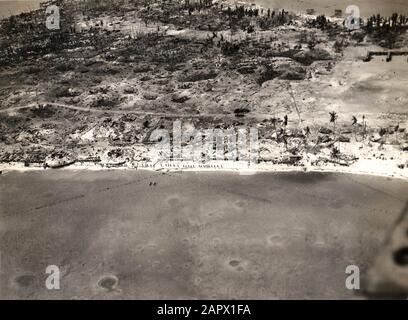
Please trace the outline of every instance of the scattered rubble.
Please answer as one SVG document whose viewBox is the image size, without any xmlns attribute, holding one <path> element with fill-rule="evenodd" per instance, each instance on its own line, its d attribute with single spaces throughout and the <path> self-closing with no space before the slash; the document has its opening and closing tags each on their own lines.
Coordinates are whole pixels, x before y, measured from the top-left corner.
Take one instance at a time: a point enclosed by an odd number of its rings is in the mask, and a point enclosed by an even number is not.
<svg viewBox="0 0 408 320">
<path fill-rule="evenodd" d="M 379 43 L 384 34 L 395 33 L 394 45 L 401 45 L 407 21 L 386 20 L 376 17 L 357 34 L 348 32 L 342 24 L 322 16 L 303 16 L 284 11 L 273 11 L 245 5 L 230 6 L 224 1 L 206 1 L 188 4 L 183 1 L 170 1 L 150 5 L 137 1 L 107 5 L 103 2 L 86 1 L 74 5 L 70 0 L 63 3 L 63 30 L 50 31 L 41 23 L 44 13 L 37 11 L 9 18 L 0 22 L 0 163 L 42 164 L 51 168 L 92 162 L 109 167 L 122 166 L 137 167 L 137 163 L 149 160 L 150 134 L 156 128 L 171 130 L 172 122 L 179 115 L 197 129 L 218 128 L 259 128 L 259 138 L 263 143 L 259 161 L 293 166 L 322 165 L 329 163 L 347 167 L 362 158 L 368 158 L 379 149 L 385 149 L 397 164 L 405 164 L 408 149 L 407 116 L 378 115 L 373 124 L 360 116 L 353 124 L 340 110 L 338 123 L 333 124 L 309 90 L 312 85 L 345 88 L 341 82 L 334 83 L 330 75 L 349 45 L 365 42 L 365 46 Z M 331 154 L 334 147 L 340 150 L 338 155 Z M 62 146 L 70 151 L 61 153 Z"/>
</svg>

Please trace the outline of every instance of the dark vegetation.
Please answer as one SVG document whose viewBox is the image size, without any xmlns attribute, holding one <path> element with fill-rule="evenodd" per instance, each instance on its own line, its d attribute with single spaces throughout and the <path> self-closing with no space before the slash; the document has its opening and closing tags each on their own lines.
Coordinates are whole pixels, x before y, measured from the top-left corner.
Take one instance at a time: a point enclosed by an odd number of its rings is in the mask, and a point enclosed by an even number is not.
<svg viewBox="0 0 408 320">
<path fill-rule="evenodd" d="M 201 93 L 211 92 L 215 86 L 212 82 L 229 73 L 231 78 L 242 75 L 257 87 L 273 79 L 299 81 L 307 79 L 316 61 L 335 61 L 334 54 L 322 48 L 322 43 L 332 40 L 337 54 L 341 54 L 342 48 L 350 41 L 361 41 L 356 35 L 322 15 L 306 22 L 307 30 L 298 31 L 293 24 L 298 17 L 286 11 L 261 10 L 239 6 L 217 5 L 208 0 L 196 1 L 120 1 L 86 0 L 74 3 L 70 1 L 59 2 L 62 14 L 61 29 L 52 31 L 45 28 L 45 16 L 42 10 L 2 20 L 0 31 L 0 68 L 16 68 L 16 81 L 28 85 L 47 84 L 48 88 L 40 97 L 48 100 L 89 107 L 102 112 L 118 109 L 127 97 L 138 94 L 138 88 L 126 87 L 121 92 L 101 83 L 108 78 L 113 83 L 128 79 L 139 79 L 146 91 L 139 95 L 143 98 L 143 110 L 162 110 L 196 114 L 202 112 L 191 101 L 190 96 L 179 91 L 199 87 Z M 56 109 L 39 103 L 37 108 L 28 109 L 16 116 L 0 116 L 1 142 L 19 147 L 16 153 L 2 152 L 0 161 L 43 161 L 46 154 L 62 145 L 73 150 L 86 146 L 85 142 L 67 136 L 86 132 L 92 128 L 97 128 L 95 136 L 105 136 L 109 146 L 126 146 L 147 141 L 150 132 L 156 127 L 171 129 L 173 119 L 164 117 L 158 121 L 149 116 L 94 114 L 71 110 Z M 346 161 L 336 143 L 350 141 L 351 134 L 365 140 L 372 133 L 354 119 L 348 135 L 339 133 L 336 117 L 332 118 L 333 128 L 289 128 L 287 116 L 280 118 L 266 119 L 260 127 L 260 137 L 284 144 L 289 163 L 301 161 L 300 153 L 305 150 L 316 153 L 322 148 L 329 148 L 334 161 Z M 170 24 L 177 29 L 186 28 L 206 33 L 206 37 L 185 37 L 169 35 L 158 27 L 155 31 L 139 32 L 133 37 L 116 30 L 105 30 L 101 22 L 89 30 L 77 31 L 74 24 L 79 13 L 84 15 L 86 20 L 97 19 L 102 15 L 122 17 L 136 8 L 141 9 L 133 13 L 148 26 L 155 23 Z M 222 119 L 207 117 L 192 120 L 197 129 L 212 127 L 221 128 L 257 125 L 251 117 L 252 108 L 243 100 L 227 109 L 233 117 Z M 390 19 L 371 17 L 363 31 L 378 42 L 391 41 L 383 45 L 391 46 L 406 26 L 407 18 L 396 15 Z M 289 28 L 299 39 L 295 46 L 280 42 L 272 36 L 265 39 L 256 37 L 257 33 L 280 27 Z M 41 129 L 60 131 L 52 142 Z M 158 101 L 163 94 L 172 97 L 166 101 Z M 115 151 L 109 155 L 117 158 L 123 155 Z M 222 31 L 231 31 L 232 36 L 227 38 Z M 74 77 L 67 79 L 62 76 L 72 72 Z M 381 139 L 387 139 L 388 133 L 381 132 Z M 24 146 L 29 150 L 30 157 L 22 151 Z M 6 87 L 0 95 L 8 95 Z M 221 57 L 219 62 L 214 57 Z"/>
</svg>

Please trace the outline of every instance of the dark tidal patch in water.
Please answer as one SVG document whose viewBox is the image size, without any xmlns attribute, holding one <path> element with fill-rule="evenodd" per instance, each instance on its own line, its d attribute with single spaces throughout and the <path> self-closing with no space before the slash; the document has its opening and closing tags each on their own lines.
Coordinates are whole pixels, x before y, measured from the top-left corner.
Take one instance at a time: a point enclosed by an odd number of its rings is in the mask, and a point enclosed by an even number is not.
<svg viewBox="0 0 408 320">
<path fill-rule="evenodd" d="M 229 262 L 230 266 L 235 267 L 236 267 L 241 263 L 237 260 L 232 260 Z"/>
<path fill-rule="evenodd" d="M 167 202 L 171 207 L 175 207 L 179 205 L 180 205 L 180 199 L 177 197 L 172 197 L 168 199 Z"/>
<path fill-rule="evenodd" d="M 295 172 L 291 173 L 288 173 L 278 174 L 279 179 L 285 181 L 294 183 L 311 184 L 318 183 L 324 181 L 329 181 L 334 179 L 335 175 L 331 173 L 309 172 Z"/>
<path fill-rule="evenodd" d="M 337 200 L 334 200 L 329 203 L 329 207 L 335 209 L 339 209 L 343 208 L 346 204 L 346 201 L 339 199 L 335 199 Z"/>
<path fill-rule="evenodd" d="M 408 247 L 403 247 L 396 251 L 395 251 L 393 255 L 394 261 L 398 266 L 408 267 Z"/>
<path fill-rule="evenodd" d="M 98 286 L 109 291 L 111 291 L 115 289 L 118 283 L 118 281 L 117 277 L 113 276 L 107 276 L 102 278 L 101 278 L 98 283 Z"/>
<path fill-rule="evenodd" d="M 27 274 L 23 274 L 25 275 L 21 275 L 17 277 L 16 277 L 15 281 L 18 286 L 21 287 L 25 288 L 30 287 L 34 284 L 35 280 L 35 276 L 33 275 Z"/>
</svg>

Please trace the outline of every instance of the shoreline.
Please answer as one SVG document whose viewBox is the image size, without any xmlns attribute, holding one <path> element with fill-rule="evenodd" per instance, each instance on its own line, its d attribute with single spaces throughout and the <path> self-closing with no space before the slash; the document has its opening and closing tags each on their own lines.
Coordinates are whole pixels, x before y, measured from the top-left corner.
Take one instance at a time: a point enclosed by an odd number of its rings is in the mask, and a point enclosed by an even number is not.
<svg viewBox="0 0 408 320">
<path fill-rule="evenodd" d="M 233 166 L 234 163 L 222 162 L 214 162 L 206 166 L 202 165 L 184 162 L 184 166 L 157 166 L 152 163 L 146 163 L 135 167 L 125 166 L 112 167 L 95 164 L 80 165 L 74 164 L 59 168 L 49 168 L 45 169 L 40 165 L 27 167 L 22 163 L 0 164 L 0 170 L 2 174 L 10 172 L 32 172 L 49 170 L 54 171 L 113 171 L 117 170 L 124 171 L 151 171 L 168 173 L 175 172 L 180 172 L 213 173 L 217 172 L 222 173 L 236 173 L 240 175 L 252 175 L 266 173 L 322 173 L 345 174 L 374 176 L 379 177 L 396 179 L 408 181 L 408 170 L 402 168 L 400 173 L 396 170 L 388 172 L 380 170 L 364 170 L 360 168 L 362 166 L 348 166 L 348 167 L 336 165 L 318 166 L 297 166 L 270 164 L 261 163 L 253 167 Z"/>
</svg>

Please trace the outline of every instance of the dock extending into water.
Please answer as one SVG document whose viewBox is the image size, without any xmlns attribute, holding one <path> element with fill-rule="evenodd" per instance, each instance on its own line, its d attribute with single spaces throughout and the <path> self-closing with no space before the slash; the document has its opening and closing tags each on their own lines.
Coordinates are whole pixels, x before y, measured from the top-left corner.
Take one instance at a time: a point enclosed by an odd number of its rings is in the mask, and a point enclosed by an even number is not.
<svg viewBox="0 0 408 320">
<path fill-rule="evenodd" d="M 393 56 L 407 56 L 407 63 L 408 61 L 408 51 L 368 51 L 367 55 L 364 59 L 365 62 L 368 62 L 372 60 L 373 56 L 386 56 L 386 62 L 390 62 L 391 61 Z"/>
</svg>

